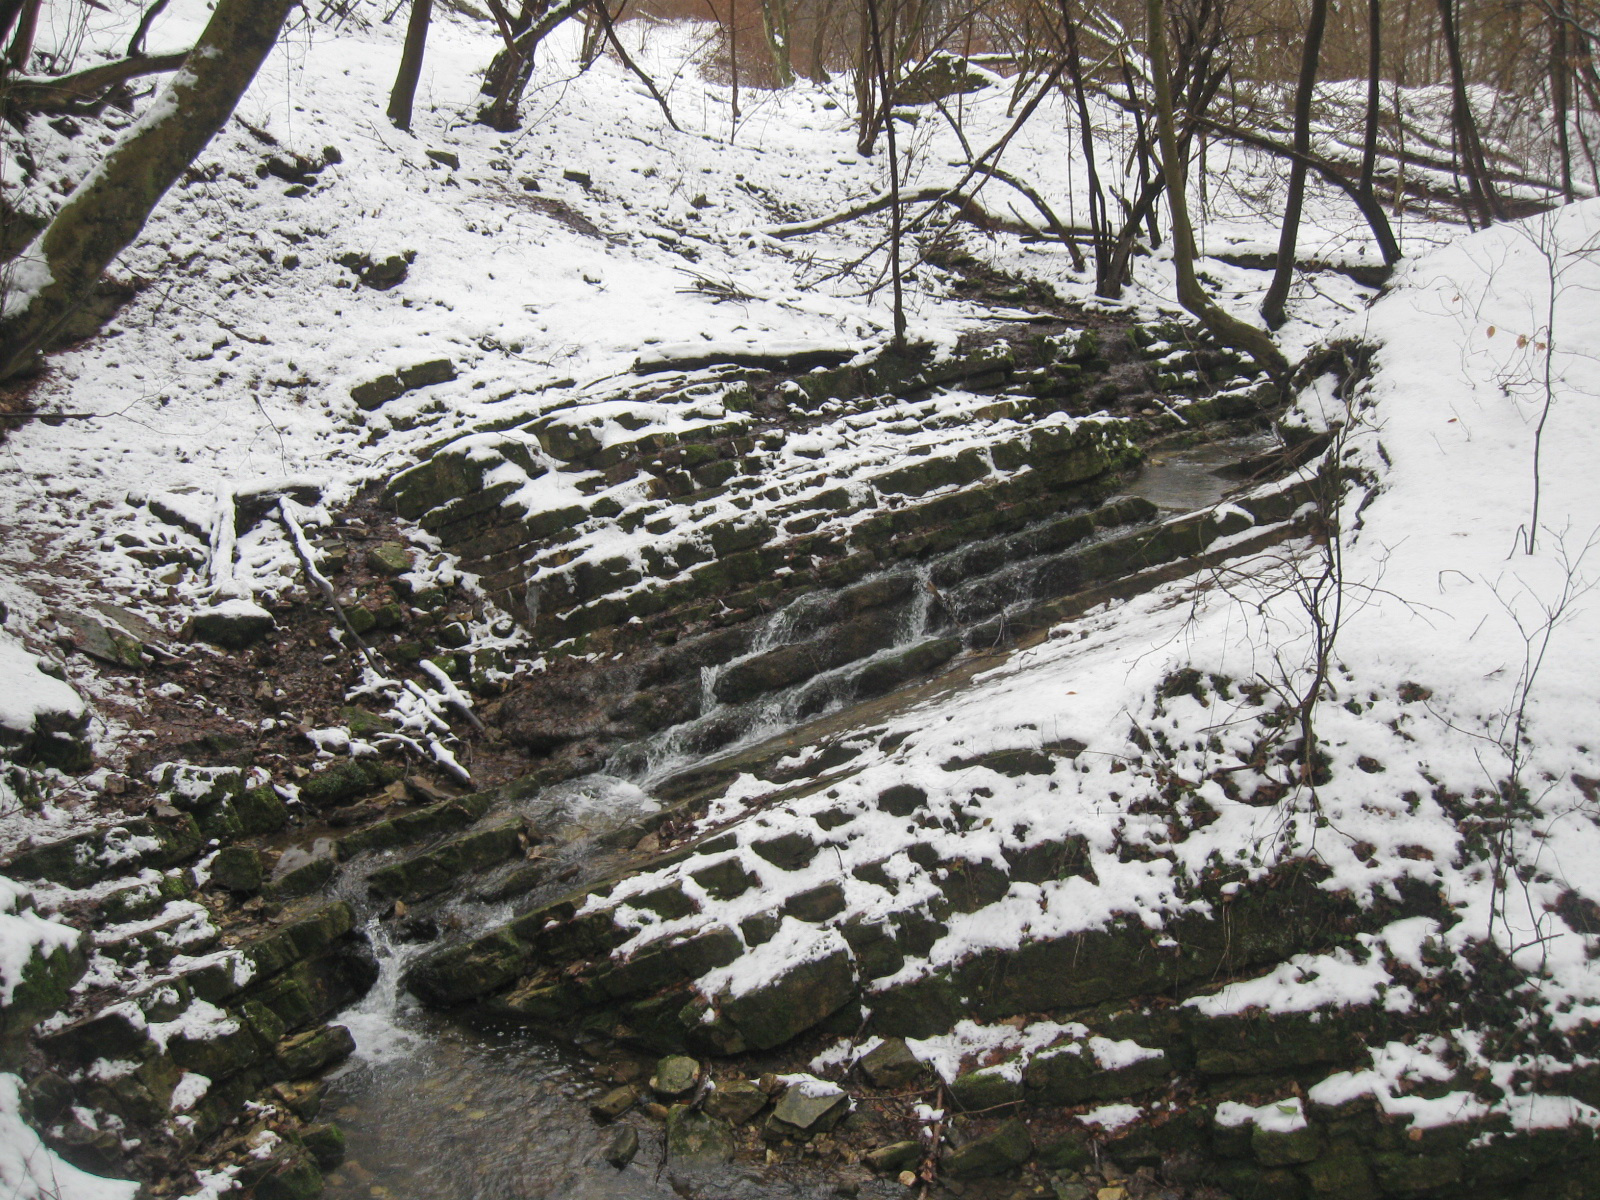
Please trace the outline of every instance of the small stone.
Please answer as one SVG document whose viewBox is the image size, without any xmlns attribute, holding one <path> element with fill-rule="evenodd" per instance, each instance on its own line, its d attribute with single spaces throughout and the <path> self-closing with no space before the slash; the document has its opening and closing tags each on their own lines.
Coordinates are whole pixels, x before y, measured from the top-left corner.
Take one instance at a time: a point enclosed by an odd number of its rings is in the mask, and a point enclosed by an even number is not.
<svg viewBox="0 0 1600 1200">
<path fill-rule="evenodd" d="M 909 1188 L 915 1186 L 918 1180 L 917 1175 L 909 1170 L 902 1170 L 898 1177 L 898 1182 L 903 1186 Z"/>
<path fill-rule="evenodd" d="M 666 1137 L 668 1159 L 679 1166 L 710 1166 L 725 1163 L 732 1159 L 735 1149 L 733 1131 L 726 1122 L 696 1111 L 685 1105 L 675 1105 L 668 1111 Z"/>
<path fill-rule="evenodd" d="M 757 1115 L 767 1104 L 768 1096 L 755 1084 L 747 1080 L 732 1080 L 719 1083 L 707 1095 L 704 1102 L 705 1111 L 710 1115 L 726 1120 L 735 1125 L 742 1124 Z"/>
<path fill-rule="evenodd" d="M 1079 1175 L 1074 1174 L 1061 1176 L 1051 1177 L 1050 1184 L 1056 1200 L 1090 1200 L 1091 1190 Z"/>
<path fill-rule="evenodd" d="M 754 947 L 770 941 L 776 934 L 781 925 L 781 917 L 771 913 L 759 913 L 743 919 L 740 923 L 740 931 L 748 947 Z"/>
<path fill-rule="evenodd" d="M 690 1092 L 698 1082 L 700 1074 L 700 1065 L 695 1059 L 684 1056 L 667 1056 L 658 1061 L 655 1073 L 650 1082 L 651 1089 L 664 1097 L 678 1097 Z"/>
<path fill-rule="evenodd" d="M 656 1101 L 648 1101 L 641 1106 L 641 1111 L 651 1119 L 660 1121 L 668 1119 L 669 1109 L 664 1105 Z"/>
<path fill-rule="evenodd" d="M 258 641 L 275 628 L 275 621 L 269 612 L 252 602 L 231 598 L 193 616 L 192 629 L 197 638 L 226 649 L 244 649 Z"/>
<path fill-rule="evenodd" d="M 922 1159 L 922 1148 L 919 1142 L 913 1140 L 897 1142 L 872 1150 L 863 1156 L 863 1161 L 872 1169 L 884 1174 L 894 1173 L 913 1166 Z"/>
<path fill-rule="evenodd" d="M 791 896 L 783 906 L 784 913 L 799 920 L 814 923 L 820 923 L 844 910 L 846 902 L 842 887 L 836 882 L 829 882 Z"/>
<path fill-rule="evenodd" d="M 247 894 L 259 891 L 263 882 L 263 867 L 261 854 L 252 848 L 232 845 L 219 851 L 211 864 L 211 879 L 219 886 L 232 893 Z"/>
<path fill-rule="evenodd" d="M 608 1122 L 615 1120 L 635 1104 L 640 1096 L 638 1090 L 629 1084 L 612 1090 L 590 1105 L 591 1114 L 597 1121 Z"/>
<path fill-rule="evenodd" d="M 636 1130 L 629 1126 L 624 1126 L 614 1135 L 605 1152 L 605 1161 L 613 1167 L 619 1170 L 626 1168 L 633 1160 L 639 1150 L 639 1138 Z"/>
<path fill-rule="evenodd" d="M 849 1111 L 849 1096 L 835 1085 L 817 1079 L 803 1079 L 792 1084 L 784 1091 L 773 1112 L 773 1120 L 805 1134 L 825 1132 L 833 1128 Z"/>
<path fill-rule="evenodd" d="M 745 868 L 737 856 L 731 856 L 692 873 L 691 877 L 715 900 L 731 900 L 741 895 L 759 882 L 759 878 Z"/>
<path fill-rule="evenodd" d="M 877 806 L 891 815 L 905 817 L 912 815 L 928 801 L 927 792 L 914 785 L 903 784 L 891 786 L 877 797 Z"/>
<path fill-rule="evenodd" d="M 976 1178 L 1000 1174 L 1024 1163 L 1032 1154 L 1032 1139 L 1026 1126 L 1021 1120 L 1013 1118 L 1004 1122 L 989 1134 L 975 1138 L 948 1155 L 943 1162 L 943 1172 L 952 1178 Z"/>
<path fill-rule="evenodd" d="M 434 149 L 428 149 L 423 152 L 427 158 L 436 163 L 454 170 L 460 168 L 459 156 L 453 152 Z"/>
<path fill-rule="evenodd" d="M 346 1140 L 342 1131 L 333 1123 L 307 1125 L 299 1134 L 299 1139 L 304 1148 L 311 1154 L 319 1169 L 326 1171 L 336 1168 L 344 1161 L 346 1150 Z"/>
<path fill-rule="evenodd" d="M 797 870 L 809 864 L 817 852 L 817 847 L 805 834 L 798 831 L 791 831 L 775 837 L 752 843 L 751 847 L 756 854 L 783 870 Z"/>
<path fill-rule="evenodd" d="M 414 554 L 399 542 L 383 542 L 367 552 L 367 563 L 376 571 L 385 575 L 398 575 L 411 569 L 414 561 Z"/>
<path fill-rule="evenodd" d="M 960 1110 L 969 1112 L 993 1110 L 1003 1105 L 1019 1103 L 1023 1099 L 1024 1089 L 1020 1069 L 1013 1063 L 966 1072 L 958 1076 L 950 1085 L 951 1094 Z"/>
<path fill-rule="evenodd" d="M 273 1098 L 304 1121 L 313 1121 L 320 1111 L 322 1102 L 322 1085 L 314 1080 L 295 1083 L 283 1082 L 273 1084 L 269 1091 Z"/>
<path fill-rule="evenodd" d="M 925 1064 L 914 1056 L 902 1038 L 889 1038 L 858 1061 L 857 1068 L 873 1087 L 888 1089 L 898 1088 L 928 1079 L 928 1070 Z"/>
</svg>

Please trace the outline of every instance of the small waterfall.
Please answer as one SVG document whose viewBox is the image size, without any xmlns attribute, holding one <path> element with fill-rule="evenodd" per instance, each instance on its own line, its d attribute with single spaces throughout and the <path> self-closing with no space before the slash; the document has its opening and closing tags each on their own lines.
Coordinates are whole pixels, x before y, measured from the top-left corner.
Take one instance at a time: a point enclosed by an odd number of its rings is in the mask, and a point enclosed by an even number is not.
<svg viewBox="0 0 1600 1200">
<path fill-rule="evenodd" d="M 401 988 L 401 978 L 410 962 L 432 946 L 426 942 L 401 942 L 395 940 L 373 912 L 366 919 L 363 930 L 378 961 L 379 976 L 365 997 L 340 1015 L 339 1022 L 349 1028 L 356 1042 L 355 1062 L 382 1063 L 404 1056 L 412 1051 L 424 1035 L 406 1025 L 406 1010 L 416 1006 Z"/>
</svg>

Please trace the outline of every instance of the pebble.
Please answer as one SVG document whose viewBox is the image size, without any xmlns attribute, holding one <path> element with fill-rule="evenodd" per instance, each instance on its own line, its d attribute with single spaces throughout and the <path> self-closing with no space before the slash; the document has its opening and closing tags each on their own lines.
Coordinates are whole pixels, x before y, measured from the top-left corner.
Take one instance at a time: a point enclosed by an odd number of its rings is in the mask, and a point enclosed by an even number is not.
<svg viewBox="0 0 1600 1200">
<path fill-rule="evenodd" d="M 631 1163 L 639 1149 L 639 1138 L 637 1132 L 630 1126 L 625 1126 L 618 1131 L 611 1141 L 605 1153 L 605 1159 L 610 1165 L 619 1170 L 626 1168 Z"/>
</svg>

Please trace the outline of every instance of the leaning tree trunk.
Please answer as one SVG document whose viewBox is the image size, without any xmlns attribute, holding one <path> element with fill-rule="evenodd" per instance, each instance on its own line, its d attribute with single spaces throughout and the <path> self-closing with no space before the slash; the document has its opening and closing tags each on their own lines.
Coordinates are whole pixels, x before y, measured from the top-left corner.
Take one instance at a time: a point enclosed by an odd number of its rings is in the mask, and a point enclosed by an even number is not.
<svg viewBox="0 0 1600 1200">
<path fill-rule="evenodd" d="M 1173 253 L 1178 299 L 1219 341 L 1248 355 L 1275 380 L 1282 382 L 1289 376 L 1289 365 L 1268 334 L 1231 316 L 1211 301 L 1197 280 L 1194 269 L 1195 246 L 1186 204 L 1186 193 L 1174 114 L 1163 0 L 1146 0 L 1147 39 L 1154 92 L 1161 167 L 1169 200 L 1172 231 Z"/>
<path fill-rule="evenodd" d="M 554 0 L 533 23 L 516 35 L 511 45 L 495 57 L 489 69 L 495 85 L 493 89 L 485 88 L 491 95 L 491 101 L 480 108 L 476 121 L 500 132 L 510 132 L 520 125 L 520 104 L 522 95 L 532 75 L 534 54 L 542 39 L 559 24 L 586 9 L 594 0 Z"/>
<path fill-rule="evenodd" d="M 1303 205 L 1307 168 L 1302 158 L 1296 158 L 1292 162 L 1275 272 L 1261 306 L 1262 316 L 1269 328 L 1277 330 L 1286 320 L 1285 305 L 1293 277 L 1299 224 Z M 1297 155 L 1309 154 L 1311 116 L 1321 44 L 1326 24 L 1328 0 L 1312 0 L 1306 33 L 1295 104 L 1293 146 Z"/>
<path fill-rule="evenodd" d="M 1470 197 L 1483 226 L 1505 219 L 1506 213 L 1492 180 L 1468 93 L 1453 0 L 1437 0 L 1442 35 L 1451 79 L 1452 99 L 1452 118 L 1469 187 Z"/>
<path fill-rule="evenodd" d="M 0 379 L 9 378 L 33 363 L 44 343 L 71 317 L 105 269 L 139 233 L 156 204 L 225 123 L 275 43 L 295 0 L 218 0 L 208 24 L 182 68 L 153 102 L 150 111 L 68 198 L 46 228 L 14 259 L 8 292 L 0 309 Z"/>
<path fill-rule="evenodd" d="M 413 0 L 401 60 L 386 113 L 394 125 L 406 131 L 410 130 L 415 93 L 420 77 L 431 16 L 432 0 Z"/>
<path fill-rule="evenodd" d="M 36 33 L 41 0 L 24 0 L 15 16 L 16 32 L 6 55 L 13 69 L 19 72 L 26 72 Z"/>
</svg>

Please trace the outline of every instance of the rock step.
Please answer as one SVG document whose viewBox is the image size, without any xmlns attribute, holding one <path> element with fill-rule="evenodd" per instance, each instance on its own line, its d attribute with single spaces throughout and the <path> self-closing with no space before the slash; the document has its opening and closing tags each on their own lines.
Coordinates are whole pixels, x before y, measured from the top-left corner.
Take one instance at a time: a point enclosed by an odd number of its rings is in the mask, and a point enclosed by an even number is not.
<svg viewBox="0 0 1600 1200">
<path fill-rule="evenodd" d="M 354 929 L 354 913 L 345 903 L 293 907 L 270 933 L 202 957 L 173 958 L 168 971 L 126 998 L 38 1038 L 39 1049 L 57 1071 L 63 1101 L 121 1121 L 120 1136 L 140 1138 L 143 1145 L 185 1153 L 235 1119 L 247 1103 L 281 1100 L 271 1089 L 307 1088 L 292 1081 L 311 1079 L 345 1059 L 355 1046 L 348 1031 L 325 1021 L 365 992 L 377 975 L 376 963 Z M 95 1145 L 94 1130 L 76 1126 L 74 1117 L 61 1135 L 67 1144 Z M 188 1075 L 203 1075 L 209 1083 L 198 1096 L 178 1093 Z"/>
<path fill-rule="evenodd" d="M 521 855 L 528 845 L 527 822 L 519 816 L 507 815 L 492 820 L 478 828 L 447 840 L 435 847 L 374 871 L 367 878 L 367 885 L 373 895 L 386 899 L 414 903 L 445 892 L 466 874 L 486 871 Z"/>
<path fill-rule="evenodd" d="M 84 888 L 143 867 L 159 868 L 175 865 L 196 856 L 202 845 L 202 832 L 192 816 L 172 810 L 149 818 L 136 818 L 46 844 L 30 847 L 14 854 L 4 866 L 5 874 L 27 880 L 48 880 L 74 888 Z"/>
<path fill-rule="evenodd" d="M 1095 335 L 1071 332 L 1029 339 L 1018 348 L 1001 343 L 931 362 L 890 357 L 815 371 L 786 381 L 756 372 L 653 396 L 654 408 L 619 400 L 550 412 L 519 429 L 463 437 L 392 481 L 389 492 L 402 515 L 418 517 L 481 576 L 489 593 L 521 612 L 530 571 L 539 578 L 537 638 L 547 646 L 708 599 L 758 586 L 776 571 L 813 571 L 889 540 L 895 557 L 923 556 L 950 547 L 950 539 L 916 540 L 949 519 L 949 506 L 873 521 L 841 479 L 824 488 L 825 475 L 778 456 L 788 436 L 781 429 L 764 432 L 747 416 L 618 438 L 619 423 L 658 421 L 661 403 L 756 408 L 766 393 L 831 421 L 857 402 L 859 429 L 910 434 L 972 428 L 973 413 L 898 399 L 964 381 L 989 386 L 1015 377 L 1025 391 L 1049 377 L 1052 388 L 1105 367 Z M 858 472 L 854 492 L 870 489 L 869 503 L 900 505 L 936 487 L 966 487 L 1029 462 L 1037 468 L 1055 468 L 1045 430 L 1008 430 L 1002 425 L 975 439 L 972 448 Z M 772 520 L 783 528 L 753 529 L 743 518 L 710 517 L 711 501 L 788 505 L 780 493 L 816 486 L 815 504 L 800 499 Z M 1060 405 L 1056 398 L 1014 397 L 971 405 L 979 420 L 1046 421 Z M 585 554 L 590 533 L 619 525 L 655 533 L 638 560 Z M 524 482 L 555 472 L 578 485 L 540 494 L 572 498 L 541 502 L 539 512 L 504 506 Z M 1133 337 L 1171 360 L 1167 338 L 1196 339 L 1176 325 Z M 1242 395 L 1231 402 L 1235 416 L 1255 412 L 1264 397 Z M 982 500 L 1003 506 L 1028 497 L 997 488 Z M 1146 424 L 1178 426 L 1184 420 L 1168 410 Z M 1221 417 L 1220 404 L 1205 400 L 1214 410 L 1187 414 L 1195 421 Z M 634 478 L 651 473 L 642 507 Z M 1086 477 L 1070 471 L 1046 487 Z M 700 513 L 686 521 L 659 509 Z"/>
</svg>

